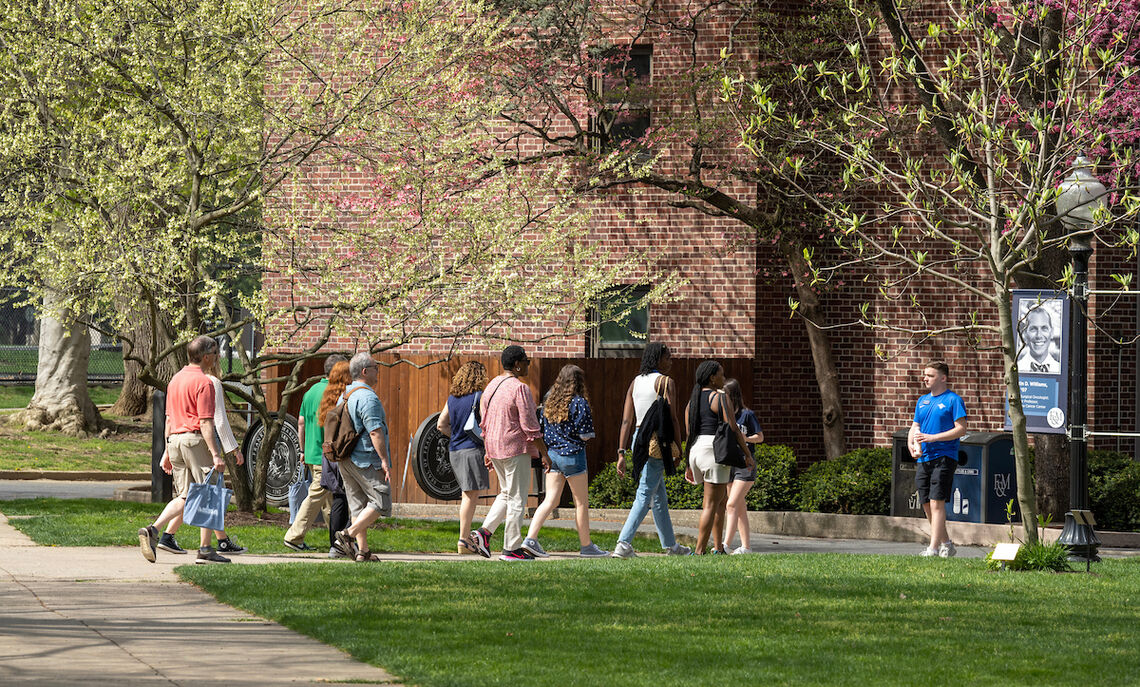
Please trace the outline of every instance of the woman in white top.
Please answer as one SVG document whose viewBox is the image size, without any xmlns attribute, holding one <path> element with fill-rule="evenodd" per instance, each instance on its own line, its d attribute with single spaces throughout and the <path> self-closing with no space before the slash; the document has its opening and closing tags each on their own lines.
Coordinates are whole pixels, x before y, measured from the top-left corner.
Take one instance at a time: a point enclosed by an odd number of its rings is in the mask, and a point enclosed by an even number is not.
<svg viewBox="0 0 1140 687">
<path fill-rule="evenodd" d="M 236 465 L 240 466 L 244 464 L 244 458 L 229 422 L 225 406 L 225 391 L 219 378 L 220 372 L 217 356 L 213 356 L 211 365 L 203 370 L 211 381 L 214 389 L 215 404 L 213 420 L 216 432 L 221 441 L 223 453 L 233 453 Z M 179 546 L 174 536 L 183 521 L 181 513 L 168 524 L 156 547 L 172 553 L 183 554 L 187 551 Z M 217 552 L 225 554 L 243 554 L 247 549 L 233 542 L 224 531 L 215 531 L 218 541 Z M 161 468 L 168 474 L 172 473 L 173 467 L 164 449 L 161 461 Z"/>
<path fill-rule="evenodd" d="M 665 375 L 664 395 L 669 404 L 674 427 L 680 427 L 675 410 L 675 384 L 667 375 L 671 369 L 671 355 L 666 344 L 655 342 L 647 345 L 643 353 L 639 374 L 631 383 L 627 391 L 620 432 L 617 469 L 619 475 L 624 476 L 626 469 L 626 459 L 643 418 L 658 396 L 655 386 L 658 378 Z M 636 555 L 631 544 L 633 536 L 647 513 L 651 510 L 662 548 L 672 555 L 688 555 L 690 548 L 677 544 L 668 510 L 667 494 L 664 482 L 664 460 L 649 459 L 641 472 L 634 501 L 612 556 L 628 559 Z"/>
</svg>

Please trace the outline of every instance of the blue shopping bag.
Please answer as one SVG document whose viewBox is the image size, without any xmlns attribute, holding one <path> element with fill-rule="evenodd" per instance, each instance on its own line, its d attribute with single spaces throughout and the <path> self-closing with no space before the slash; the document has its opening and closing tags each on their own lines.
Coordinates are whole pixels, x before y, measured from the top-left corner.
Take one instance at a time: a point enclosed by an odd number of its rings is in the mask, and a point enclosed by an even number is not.
<svg viewBox="0 0 1140 687">
<path fill-rule="evenodd" d="M 306 467 L 303 478 L 290 485 L 288 494 L 289 512 L 289 523 L 292 525 L 296 518 L 300 508 L 309 491 L 312 481 L 311 473 Z"/>
<path fill-rule="evenodd" d="M 224 530 L 224 524 L 225 512 L 233 491 L 224 487 L 224 481 L 221 475 L 217 475 L 218 480 L 214 482 L 215 470 L 211 469 L 203 483 L 190 484 L 184 507 L 183 520 L 185 524 L 219 531 Z"/>
</svg>

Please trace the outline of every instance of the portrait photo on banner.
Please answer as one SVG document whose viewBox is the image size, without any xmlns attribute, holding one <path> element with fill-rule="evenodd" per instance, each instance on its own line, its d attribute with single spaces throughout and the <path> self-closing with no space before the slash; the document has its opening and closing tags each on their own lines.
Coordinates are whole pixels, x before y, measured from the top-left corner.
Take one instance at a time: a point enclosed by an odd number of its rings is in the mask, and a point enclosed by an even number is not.
<svg viewBox="0 0 1140 687">
<path fill-rule="evenodd" d="M 1015 308 L 1017 316 L 1017 364 L 1019 373 L 1058 375 L 1061 373 L 1063 322 L 1063 300 L 1059 298 L 1038 299 L 1034 298 L 1022 298 L 1016 304 Z"/>
</svg>

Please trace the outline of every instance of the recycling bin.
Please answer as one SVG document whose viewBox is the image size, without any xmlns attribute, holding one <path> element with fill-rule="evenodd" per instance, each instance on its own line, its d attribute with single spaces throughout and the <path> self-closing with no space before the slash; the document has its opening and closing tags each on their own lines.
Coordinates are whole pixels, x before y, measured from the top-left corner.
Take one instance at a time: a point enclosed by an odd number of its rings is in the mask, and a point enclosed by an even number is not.
<svg viewBox="0 0 1140 687">
<path fill-rule="evenodd" d="M 1006 504 L 1012 499 L 1015 503 L 1014 521 L 1019 517 L 1016 507 L 1016 476 L 1011 435 L 1004 433 L 972 432 L 962 437 L 959 448 L 957 469 L 947 506 L 947 519 L 953 522 L 1007 523 Z M 916 464 L 907 447 L 908 428 L 893 433 L 891 515 L 896 516 L 925 517 L 914 484 Z"/>
</svg>

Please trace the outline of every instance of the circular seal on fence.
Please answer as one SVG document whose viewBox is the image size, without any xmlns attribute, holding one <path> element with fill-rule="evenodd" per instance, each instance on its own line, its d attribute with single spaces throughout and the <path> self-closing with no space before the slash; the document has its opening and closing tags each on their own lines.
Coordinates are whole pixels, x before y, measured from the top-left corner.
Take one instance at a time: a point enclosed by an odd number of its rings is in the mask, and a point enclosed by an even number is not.
<svg viewBox="0 0 1140 687">
<path fill-rule="evenodd" d="M 266 478 L 266 501 L 268 505 L 280 506 L 288 503 L 288 494 L 290 485 L 300 480 L 304 473 L 301 447 L 297 430 L 297 419 L 291 415 L 286 415 L 286 422 L 282 427 L 280 437 L 272 452 Z M 242 451 L 245 457 L 245 467 L 251 483 L 253 479 L 255 463 L 265 437 L 265 427 L 259 418 L 254 423 L 244 437 L 242 444 Z"/>
<path fill-rule="evenodd" d="M 459 500 L 462 493 L 450 463 L 448 446 L 449 438 L 437 429 L 436 424 L 440 413 L 434 413 L 422 422 L 413 437 L 411 458 L 413 474 L 421 489 L 430 497 L 441 500 Z"/>
<path fill-rule="evenodd" d="M 1058 407 L 1054 407 L 1048 411 L 1047 417 L 1047 421 L 1050 427 L 1055 428 L 1060 428 L 1065 423 L 1065 414 L 1063 410 Z"/>
</svg>

